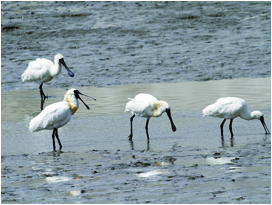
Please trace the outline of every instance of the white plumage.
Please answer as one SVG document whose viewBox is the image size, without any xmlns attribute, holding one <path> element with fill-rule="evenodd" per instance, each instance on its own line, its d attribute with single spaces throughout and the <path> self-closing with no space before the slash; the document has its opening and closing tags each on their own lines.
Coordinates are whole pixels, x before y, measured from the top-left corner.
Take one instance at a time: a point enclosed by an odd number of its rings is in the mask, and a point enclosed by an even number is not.
<svg viewBox="0 0 272 205">
<path fill-rule="evenodd" d="M 260 120 L 265 130 L 266 134 L 270 133 L 264 121 L 264 117 L 262 113 L 258 111 L 249 112 L 247 105 L 247 104 L 243 99 L 235 97 L 228 97 L 224 98 L 219 98 L 215 103 L 210 105 L 205 108 L 202 112 L 204 116 L 211 116 L 215 117 L 224 118 L 224 119 L 220 126 L 221 128 L 221 135 L 223 138 L 223 126 L 226 120 L 226 119 L 230 119 L 230 123 L 229 130 L 230 128 L 231 137 L 233 137 L 232 127 L 232 123 L 234 118 L 239 117 L 246 120 L 251 120 L 256 119 Z"/>
<path fill-rule="evenodd" d="M 51 61 L 43 58 L 39 58 L 34 61 L 29 62 L 28 68 L 27 68 L 21 76 L 22 82 L 36 82 L 40 85 L 39 90 L 40 88 L 40 94 L 42 99 L 45 99 L 46 97 L 42 89 L 42 85 L 47 82 L 50 81 L 61 72 L 61 64 L 67 69 L 69 76 L 73 77 L 74 76 L 73 72 L 71 72 L 65 63 L 62 55 L 61 54 L 57 54 L 54 59 L 54 63 Z"/>
<path fill-rule="evenodd" d="M 45 108 L 38 116 L 31 120 L 29 127 L 30 132 L 34 132 L 42 130 L 52 130 L 55 128 L 59 128 L 63 126 L 69 122 L 72 116 L 70 108 L 68 105 L 68 103 L 63 101 L 64 102 L 58 102 L 50 105 Z"/>
<path fill-rule="evenodd" d="M 136 95 L 133 99 L 131 98 L 127 98 L 130 100 L 126 105 L 125 112 L 130 112 L 134 115 L 130 118 L 131 126 L 131 135 L 130 133 L 129 138 L 131 140 L 133 135 L 132 130 L 132 123 L 133 119 L 136 115 L 142 117 L 147 118 L 145 129 L 146 129 L 147 139 L 149 140 L 148 126 L 149 120 L 152 117 L 157 117 L 161 116 L 164 112 L 166 112 L 169 118 L 171 125 L 173 131 L 176 132 L 176 128 L 173 122 L 171 115 L 170 107 L 168 103 L 164 101 L 160 101 L 158 100 L 153 96 L 149 94 L 142 94 L 144 93 Z"/>
<path fill-rule="evenodd" d="M 79 99 L 80 99 L 86 107 L 88 110 L 89 108 L 80 97 L 79 94 L 86 96 L 75 89 L 71 89 L 66 92 L 66 93 L 62 102 L 58 102 L 50 105 L 45 108 L 39 115 L 32 119 L 29 125 L 29 128 L 30 132 L 36 132 L 42 130 L 53 130 L 52 138 L 53 142 L 53 150 L 55 150 L 55 137 L 56 137 L 59 143 L 61 150 L 62 146 L 58 136 L 58 128 L 59 128 L 65 125 L 70 121 L 71 117 L 77 110 L 79 106 L 78 98 Z"/>
</svg>

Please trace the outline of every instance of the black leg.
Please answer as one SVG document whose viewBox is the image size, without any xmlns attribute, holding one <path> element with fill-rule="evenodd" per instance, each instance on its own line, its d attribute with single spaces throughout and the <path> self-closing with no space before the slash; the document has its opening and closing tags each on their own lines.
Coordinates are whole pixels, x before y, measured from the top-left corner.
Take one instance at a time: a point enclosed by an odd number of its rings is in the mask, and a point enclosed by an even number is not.
<svg viewBox="0 0 272 205">
<path fill-rule="evenodd" d="M 227 119 L 224 119 L 220 126 L 221 130 L 221 137 L 225 137 L 223 135 L 223 127 L 226 120 Z"/>
<path fill-rule="evenodd" d="M 234 134 L 233 136 L 232 125 L 233 119 L 230 120 L 229 129 L 231 134 L 231 138 L 233 138 Z"/>
<path fill-rule="evenodd" d="M 133 119 L 135 116 L 134 114 L 130 119 L 131 130 L 131 134 L 128 136 L 129 140 L 132 140 L 133 134 L 133 130 L 132 125 Z"/>
<path fill-rule="evenodd" d="M 42 89 L 42 87 L 43 83 L 39 86 L 40 92 L 40 94 L 42 99 L 46 99 L 47 98 L 44 93 Z"/>
<path fill-rule="evenodd" d="M 53 129 L 52 137 L 53 145 L 53 151 L 57 150 L 55 148 L 55 133 L 56 129 Z"/>
<path fill-rule="evenodd" d="M 45 101 L 42 97 L 41 99 L 41 110 L 43 110 L 44 102 Z"/>
<path fill-rule="evenodd" d="M 62 147 L 62 145 L 58 136 L 58 129 L 55 128 L 56 132 L 55 133 L 57 139 L 60 147 L 59 149 L 63 148 Z"/>
<path fill-rule="evenodd" d="M 134 150 L 134 144 L 132 139 L 130 140 L 129 141 L 131 146 L 131 150 Z"/>
<path fill-rule="evenodd" d="M 149 119 L 147 119 L 145 129 L 146 129 L 147 139 L 149 142 L 149 138 L 148 129 Z"/>
</svg>

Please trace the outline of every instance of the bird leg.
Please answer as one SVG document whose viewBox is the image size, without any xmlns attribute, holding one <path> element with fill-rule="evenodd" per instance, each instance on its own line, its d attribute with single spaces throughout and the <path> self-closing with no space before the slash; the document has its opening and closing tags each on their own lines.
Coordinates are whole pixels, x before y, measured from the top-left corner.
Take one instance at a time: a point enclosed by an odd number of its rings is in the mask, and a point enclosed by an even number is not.
<svg viewBox="0 0 272 205">
<path fill-rule="evenodd" d="M 54 127 L 52 135 L 53 147 L 53 151 L 56 151 L 55 144 L 55 133 L 56 129 Z"/>
<path fill-rule="evenodd" d="M 47 97 L 47 95 L 46 97 L 42 89 L 42 87 L 43 83 L 39 86 L 40 92 L 40 94 L 42 99 L 46 99 Z"/>
<path fill-rule="evenodd" d="M 149 143 L 149 139 L 147 142 L 147 151 L 149 151 L 150 147 Z"/>
<path fill-rule="evenodd" d="M 60 140 L 58 136 L 58 131 L 56 127 L 55 129 L 54 127 L 52 136 L 53 144 L 53 151 L 56 151 L 55 142 L 55 136 L 57 138 L 60 148 L 59 149 L 63 148 L 62 147 Z"/>
<path fill-rule="evenodd" d="M 145 129 L 146 129 L 147 139 L 149 142 L 149 138 L 148 129 L 149 119 L 147 119 Z"/>
<path fill-rule="evenodd" d="M 227 119 L 224 119 L 220 126 L 221 130 L 221 137 L 223 138 L 224 137 L 223 134 L 223 127 L 226 120 Z"/>
<path fill-rule="evenodd" d="M 45 101 L 42 97 L 41 99 L 41 110 L 43 110 L 44 102 Z"/>
<path fill-rule="evenodd" d="M 133 130 L 132 125 L 133 119 L 135 116 L 134 114 L 130 119 L 131 130 L 131 134 L 128 136 L 129 140 L 132 140 L 133 134 Z"/>
<path fill-rule="evenodd" d="M 231 138 L 233 138 L 234 134 L 233 136 L 232 125 L 233 119 L 230 120 L 229 129 L 231 134 Z"/>
<path fill-rule="evenodd" d="M 131 150 L 134 150 L 134 144 L 132 138 L 130 141 Z"/>
<path fill-rule="evenodd" d="M 58 149 L 62 149 L 62 145 L 58 136 L 58 129 L 55 128 L 56 130 L 55 134 L 59 144 L 60 148 Z"/>
</svg>

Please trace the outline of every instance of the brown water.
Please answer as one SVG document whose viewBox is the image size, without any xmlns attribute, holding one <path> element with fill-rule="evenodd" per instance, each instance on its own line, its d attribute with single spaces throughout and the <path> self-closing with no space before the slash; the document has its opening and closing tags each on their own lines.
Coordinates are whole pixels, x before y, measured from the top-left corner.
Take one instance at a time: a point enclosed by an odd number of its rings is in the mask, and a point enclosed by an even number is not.
<svg viewBox="0 0 272 205">
<path fill-rule="evenodd" d="M 95 97 L 97 101 L 83 97 L 84 101 L 92 108 L 88 111 L 81 102 L 79 109 L 68 124 L 59 130 L 59 134 L 63 147 L 62 152 L 52 153 L 52 146 L 51 131 L 44 131 L 33 133 L 28 132 L 28 125 L 31 119 L 39 113 L 40 101 L 38 89 L 29 91 L 2 91 L 2 130 L 1 148 L 2 156 L 1 171 L 2 203 L 266 203 L 271 204 L 271 140 L 270 135 L 265 135 L 261 124 L 258 120 L 246 121 L 238 118 L 233 121 L 234 140 L 230 140 L 230 135 L 227 121 L 224 131 L 226 140 L 221 141 L 219 125 L 223 119 L 208 117 L 203 118 L 201 111 L 205 106 L 214 102 L 217 98 L 225 96 L 238 96 L 246 100 L 250 110 L 260 109 L 265 116 L 266 123 L 271 132 L 271 78 L 261 78 L 251 79 L 240 79 L 199 82 L 190 82 L 155 84 L 125 85 L 99 88 L 83 87 L 77 88 L 83 93 Z M 169 103 L 172 109 L 172 116 L 177 129 L 176 133 L 171 131 L 170 123 L 166 115 L 150 120 L 149 126 L 150 142 L 146 141 L 145 128 L 145 120 L 141 118 L 134 118 L 134 135 L 132 143 L 128 139 L 130 114 L 124 112 L 127 97 L 131 97 L 140 92 L 147 92 Z M 50 89 L 45 86 L 43 91 L 51 97 L 45 101 L 45 106 L 63 99 L 66 89 Z"/>
</svg>

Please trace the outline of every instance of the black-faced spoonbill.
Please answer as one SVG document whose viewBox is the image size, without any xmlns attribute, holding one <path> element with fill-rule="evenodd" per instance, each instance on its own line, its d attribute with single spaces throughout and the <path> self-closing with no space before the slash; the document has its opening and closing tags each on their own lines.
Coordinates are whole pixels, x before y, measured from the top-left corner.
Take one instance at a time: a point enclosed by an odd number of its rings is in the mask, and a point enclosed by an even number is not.
<svg viewBox="0 0 272 205">
<path fill-rule="evenodd" d="M 250 112 L 248 109 L 247 104 L 243 99 L 235 97 L 227 97 L 225 98 L 219 98 L 215 103 L 208 106 L 202 111 L 204 116 L 211 116 L 215 117 L 224 118 L 224 119 L 220 126 L 221 130 L 221 136 L 223 139 L 223 126 L 226 120 L 230 119 L 229 129 L 231 134 L 231 138 L 233 138 L 232 123 L 234 118 L 239 117 L 246 120 L 251 120 L 256 119 L 260 120 L 265 130 L 265 134 L 270 134 L 270 133 L 264 121 L 264 116 L 260 111 L 256 111 Z"/>
<path fill-rule="evenodd" d="M 52 136 L 53 144 L 53 151 L 55 151 L 55 136 L 57 139 L 61 150 L 62 146 L 60 140 L 58 136 L 58 129 L 66 124 L 70 121 L 71 117 L 77 110 L 79 106 L 78 98 L 79 99 L 80 99 L 89 111 L 89 109 L 90 109 L 80 97 L 79 95 L 81 95 L 89 97 L 95 100 L 97 100 L 96 99 L 81 93 L 77 90 L 75 89 L 71 89 L 66 92 L 66 93 L 63 101 L 52 104 L 46 107 L 39 115 L 32 119 L 29 125 L 29 128 L 30 132 L 34 132 L 42 130 L 53 130 Z"/>
<path fill-rule="evenodd" d="M 166 112 L 169 118 L 173 132 L 177 131 L 176 130 L 176 127 L 173 122 L 171 115 L 170 107 L 168 103 L 164 101 L 160 101 L 158 100 L 153 96 L 149 94 L 139 94 L 134 97 L 134 99 L 128 98 L 130 100 L 126 105 L 125 112 L 130 112 L 134 115 L 130 118 L 131 132 L 132 133 L 128 136 L 131 141 L 133 136 L 132 125 L 133 119 L 136 115 L 142 117 L 147 118 L 146 125 L 145 127 L 147 136 L 147 140 L 149 140 L 148 125 L 149 121 L 151 117 L 159 117 L 165 112 Z"/>
<path fill-rule="evenodd" d="M 54 63 L 51 61 L 43 58 L 39 58 L 34 61 L 29 62 L 28 68 L 27 68 L 21 76 L 22 82 L 29 82 L 31 81 L 39 83 L 40 94 L 42 99 L 45 99 L 46 97 L 42 89 L 42 84 L 50 81 L 61 72 L 61 64 L 66 68 L 70 77 L 74 77 L 74 73 L 70 71 L 70 70 L 67 66 L 62 55 L 60 54 L 56 54 L 58 55 L 55 55 Z"/>
</svg>

